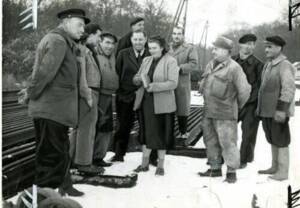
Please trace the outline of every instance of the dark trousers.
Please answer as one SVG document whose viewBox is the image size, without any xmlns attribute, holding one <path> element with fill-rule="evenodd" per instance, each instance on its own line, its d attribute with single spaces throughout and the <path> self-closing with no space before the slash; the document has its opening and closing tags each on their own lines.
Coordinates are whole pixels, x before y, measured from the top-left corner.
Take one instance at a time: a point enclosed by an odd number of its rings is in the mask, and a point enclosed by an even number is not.
<svg viewBox="0 0 300 208">
<path fill-rule="evenodd" d="M 131 129 L 132 129 L 135 119 L 135 113 L 133 110 L 134 101 L 128 102 L 121 101 L 117 99 L 116 104 L 117 117 L 119 122 L 119 127 L 116 133 L 115 134 L 114 146 L 115 150 L 115 154 L 119 156 L 124 156 L 126 153 L 129 141 Z"/>
<path fill-rule="evenodd" d="M 72 185 L 70 173 L 69 171 L 70 163 L 69 149 L 70 145 L 68 134 L 68 127 L 66 126 L 51 120 L 40 118 L 34 118 L 34 124 L 36 136 L 36 151 L 35 166 L 36 164 L 35 173 L 35 184 L 40 187 L 45 187 L 56 188 L 60 187 L 67 188 Z"/>
<path fill-rule="evenodd" d="M 239 113 L 239 121 L 241 121 L 242 136 L 242 140 L 240 150 L 240 154 L 241 164 L 244 164 L 248 162 L 252 162 L 254 158 L 254 153 L 255 147 L 258 128 L 259 124 L 259 120 L 255 115 L 256 107 L 257 107 L 256 103 L 249 103 L 248 105 L 247 103 Z"/>
<path fill-rule="evenodd" d="M 188 116 L 177 116 L 177 119 L 180 133 L 183 134 L 185 134 L 187 132 Z"/>
</svg>

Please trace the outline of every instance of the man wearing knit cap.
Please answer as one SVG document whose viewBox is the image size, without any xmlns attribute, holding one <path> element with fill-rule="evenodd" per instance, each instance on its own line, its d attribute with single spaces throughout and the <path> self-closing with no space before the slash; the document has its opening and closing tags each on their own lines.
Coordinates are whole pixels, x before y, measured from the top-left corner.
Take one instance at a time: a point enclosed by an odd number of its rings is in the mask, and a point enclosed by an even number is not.
<svg viewBox="0 0 300 208">
<path fill-rule="evenodd" d="M 130 23 L 131 31 L 129 32 L 119 40 L 119 41 L 116 53 L 116 57 L 118 56 L 119 52 L 123 49 L 128 48 L 132 46 L 131 40 L 132 32 L 139 31 L 144 31 L 144 18 L 140 17 L 135 17 Z"/>
<path fill-rule="evenodd" d="M 231 59 L 231 51 L 233 47 L 233 42 L 225 37 L 219 37 L 213 44 L 214 46 L 212 52 L 213 56 L 213 60 L 209 62 L 202 76 L 203 78 L 200 84 L 200 91 L 204 97 L 203 137 L 207 150 L 208 164 L 209 162 L 210 168 L 205 172 L 200 172 L 199 175 L 205 177 L 217 177 L 222 176 L 222 171 L 221 169 L 223 156 L 225 163 L 227 166 L 227 172 L 225 181 L 229 183 L 235 183 L 237 179 L 236 176 L 236 170 L 240 165 L 240 156 L 237 144 L 237 129 L 238 109 L 241 109 L 247 101 L 250 94 L 251 88 L 241 67 L 235 61 Z"/>
<path fill-rule="evenodd" d="M 73 187 L 69 170 L 70 164 L 68 131 L 69 127 L 76 127 L 78 124 L 78 90 L 79 85 L 78 82 L 80 69 L 78 68 L 76 56 L 78 51 L 75 41 L 81 38 L 84 32 L 84 26 L 91 21 L 86 16 L 84 11 L 80 9 L 68 9 L 58 13 L 57 16 L 61 21 L 60 25 L 55 29 L 49 32 L 39 43 L 36 54 L 36 59 L 28 88 L 24 92 L 24 96 L 29 98 L 29 106 L 28 104 L 29 115 L 33 117 L 36 136 L 37 147 L 35 161 L 35 184 L 40 187 L 44 187 L 59 188 L 59 192 L 63 195 L 67 194 L 73 196 L 81 196 L 84 194 Z"/>
<path fill-rule="evenodd" d="M 280 36 L 272 36 L 266 38 L 265 54 L 268 60 L 264 67 L 262 74 L 262 80 L 258 96 L 258 104 L 257 113 L 262 119 L 262 123 L 267 141 L 271 144 L 272 160 L 272 167 L 266 170 L 260 170 L 258 174 L 271 174 L 270 178 L 279 181 L 288 179 L 289 167 L 289 148 L 290 140 L 289 119 L 294 113 L 294 99 L 296 87 L 295 86 L 295 77 L 296 69 L 287 59 L 283 54 L 282 50 L 286 43 Z"/>
<path fill-rule="evenodd" d="M 242 141 L 240 149 L 240 157 L 241 163 L 240 168 L 245 168 L 248 162 L 252 162 L 254 158 L 254 148 L 255 148 L 257 132 L 259 124 L 259 120 L 255 114 L 257 103 L 258 91 L 260 84 L 260 79 L 263 66 L 262 62 L 258 58 L 253 55 L 256 44 L 257 37 L 253 34 L 244 34 L 239 40 L 239 54 L 232 57 L 242 68 L 247 78 L 248 82 L 251 86 L 251 92 L 250 97 L 244 107 L 240 111 L 238 116 L 238 120 L 241 121 L 242 137 Z"/>
</svg>

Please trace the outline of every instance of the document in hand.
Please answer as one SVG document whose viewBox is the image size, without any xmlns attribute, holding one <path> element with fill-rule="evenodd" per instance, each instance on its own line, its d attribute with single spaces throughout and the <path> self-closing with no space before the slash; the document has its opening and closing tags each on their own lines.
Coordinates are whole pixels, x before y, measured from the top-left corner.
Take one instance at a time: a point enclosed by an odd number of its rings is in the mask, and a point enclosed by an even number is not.
<svg viewBox="0 0 300 208">
<path fill-rule="evenodd" d="M 147 76 L 149 75 L 141 75 L 141 77 L 143 85 L 144 88 L 148 88 L 150 81 L 149 77 Z"/>
</svg>

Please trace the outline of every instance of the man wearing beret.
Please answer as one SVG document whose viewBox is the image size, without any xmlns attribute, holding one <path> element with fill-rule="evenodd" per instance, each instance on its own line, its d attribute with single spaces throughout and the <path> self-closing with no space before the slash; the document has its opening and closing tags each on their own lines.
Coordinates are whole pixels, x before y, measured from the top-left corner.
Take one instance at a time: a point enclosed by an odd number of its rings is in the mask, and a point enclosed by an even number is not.
<svg viewBox="0 0 300 208">
<path fill-rule="evenodd" d="M 205 177 L 217 177 L 222 176 L 222 171 L 221 169 L 223 156 L 225 163 L 227 166 L 227 172 L 225 181 L 229 183 L 235 183 L 237 179 L 236 176 L 236 170 L 240 165 L 240 156 L 237 144 L 237 128 L 238 110 L 244 106 L 250 95 L 251 88 L 243 71 L 243 70 L 238 63 L 231 59 L 231 51 L 233 47 L 233 42 L 225 37 L 219 37 L 213 44 L 214 46 L 212 52 L 213 56 L 213 60 L 209 62 L 202 76 L 203 78 L 200 84 L 200 91 L 203 95 L 204 99 L 203 137 L 207 150 L 208 163 L 211 167 L 205 172 L 200 172 L 199 175 Z"/>
<path fill-rule="evenodd" d="M 137 31 L 144 31 L 144 18 L 140 17 L 136 17 L 138 18 L 134 18 L 130 23 L 131 31 L 129 32 L 119 40 L 118 46 L 116 52 L 116 57 L 118 56 L 119 52 L 123 49 L 128 48 L 132 46 L 131 39 L 132 32 Z"/>
<path fill-rule="evenodd" d="M 180 135 L 179 137 L 183 139 L 188 139 L 189 135 L 187 131 L 187 126 L 188 118 L 190 110 L 190 103 L 191 83 L 190 78 L 191 80 L 191 72 L 196 70 L 198 63 L 198 59 L 196 50 L 190 45 L 184 43 L 184 28 L 176 26 L 178 27 L 174 27 L 172 35 L 172 43 L 170 44 L 170 48 L 169 52 L 177 61 L 179 68 L 180 66 L 178 85 L 175 91 L 177 111 L 176 112 L 179 129 Z"/>
<path fill-rule="evenodd" d="M 58 17 L 61 21 L 60 25 L 55 29 L 47 34 L 40 42 L 37 49 L 35 62 L 29 85 L 27 89 L 23 91 L 25 97 L 28 96 L 29 100 L 29 115 L 33 117 L 36 136 L 36 156 L 35 185 L 42 187 L 59 188 L 59 192 L 63 195 L 68 194 L 72 196 L 81 196 L 83 193 L 75 189 L 72 184 L 69 169 L 70 164 L 68 128 L 78 126 L 78 90 L 79 70 L 76 57 L 78 50 L 77 46 L 74 40 L 78 40 L 82 35 L 84 31 L 84 27 L 90 20 L 85 16 L 85 12 L 80 9 L 69 9 L 58 13 Z"/>
<path fill-rule="evenodd" d="M 271 174 L 270 178 L 279 181 L 288 179 L 289 167 L 289 148 L 290 140 L 289 119 L 294 113 L 294 99 L 296 87 L 295 86 L 295 77 L 296 69 L 287 59 L 283 54 L 282 50 L 286 43 L 280 36 L 272 36 L 266 38 L 265 44 L 265 53 L 268 60 L 264 67 L 262 74 L 262 80 L 259 92 L 257 113 L 262 119 L 262 123 L 267 141 L 271 144 L 272 160 L 272 167 L 266 170 L 260 170 L 258 174 Z"/>
<path fill-rule="evenodd" d="M 94 145 L 93 160 L 93 164 L 99 166 L 107 166 L 111 165 L 103 160 L 107 152 L 112 138 L 113 126 L 113 116 L 112 107 L 113 103 L 112 95 L 116 93 L 116 92 L 119 87 L 119 78 L 116 69 L 115 57 L 113 53 L 117 42 L 117 37 L 111 33 L 107 32 L 103 32 L 100 37 L 101 37 L 99 47 L 97 47 L 97 58 L 100 68 L 101 76 L 101 80 L 98 107 L 98 118 L 96 130 L 96 136 Z"/>
<path fill-rule="evenodd" d="M 260 84 L 260 79 L 263 66 L 262 62 L 253 54 L 255 48 L 257 37 L 253 34 L 246 34 L 239 39 L 239 54 L 232 57 L 242 68 L 247 78 L 248 82 L 251 86 L 251 92 L 250 97 L 244 107 L 240 111 L 238 116 L 238 120 L 241 121 L 242 135 L 242 140 L 240 150 L 240 168 L 245 168 L 248 162 L 252 162 L 254 158 L 254 152 L 256 141 L 257 132 L 259 124 L 259 120 L 255 114 L 257 103 L 258 91 Z"/>
</svg>

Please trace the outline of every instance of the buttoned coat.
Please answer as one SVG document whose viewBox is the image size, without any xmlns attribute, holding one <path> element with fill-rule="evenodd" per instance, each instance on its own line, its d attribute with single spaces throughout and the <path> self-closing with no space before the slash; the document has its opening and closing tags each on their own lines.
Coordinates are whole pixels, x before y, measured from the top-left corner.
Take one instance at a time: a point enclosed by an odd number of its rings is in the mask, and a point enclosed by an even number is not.
<svg viewBox="0 0 300 208">
<path fill-rule="evenodd" d="M 205 117 L 209 118 L 225 120 L 238 120 L 238 109 L 240 109 L 244 106 L 248 99 L 251 91 L 251 87 L 248 83 L 245 75 L 240 65 L 230 58 L 229 59 L 221 63 L 214 67 L 214 61 L 209 62 L 202 76 L 202 80 L 200 86 L 200 90 L 203 94 L 204 98 L 204 113 Z"/>
<path fill-rule="evenodd" d="M 293 116 L 294 112 L 294 99 L 296 87 L 295 84 L 295 77 L 296 69 L 287 59 L 284 55 L 280 55 L 280 56 L 273 60 L 266 63 L 263 70 L 262 75 L 262 81 L 261 86 L 259 90 L 258 102 L 258 106 L 257 111 L 259 116 L 273 118 L 275 114 L 276 110 L 287 112 L 287 116 Z"/>
<path fill-rule="evenodd" d="M 170 54 L 165 54 L 159 61 L 157 65 L 153 75 L 152 90 L 154 101 L 154 110 L 155 114 L 171 113 L 176 111 L 176 106 L 175 95 L 174 90 L 176 89 L 178 82 L 179 68 L 176 59 L 169 55 Z M 149 56 L 144 58 L 141 66 L 137 74 L 132 80 L 136 83 L 137 76 L 144 76 L 148 74 L 151 65 L 153 60 L 153 56 Z M 134 111 L 140 108 L 143 98 L 145 89 L 142 85 L 136 92 L 136 96 L 134 106 Z"/>
<path fill-rule="evenodd" d="M 176 100 L 177 108 L 177 115 L 180 116 L 188 116 L 189 114 L 190 109 L 191 91 L 191 75 L 190 75 L 192 71 L 196 70 L 196 69 L 198 65 L 198 59 L 196 50 L 191 46 L 187 44 L 184 43 L 177 48 L 176 49 L 171 45 L 169 53 L 171 55 L 177 60 L 178 65 L 180 69 L 178 84 L 178 85 L 175 91 Z"/>
<path fill-rule="evenodd" d="M 28 87 L 29 105 L 28 107 L 29 115 L 35 118 L 43 118 L 52 120 L 67 126 L 71 126 L 73 127 L 77 126 L 78 120 L 78 93 L 79 71 L 76 58 L 76 54 L 78 49 L 75 43 L 62 28 L 59 27 L 46 35 L 40 42 L 37 48 L 34 66 L 30 82 Z"/>
</svg>

